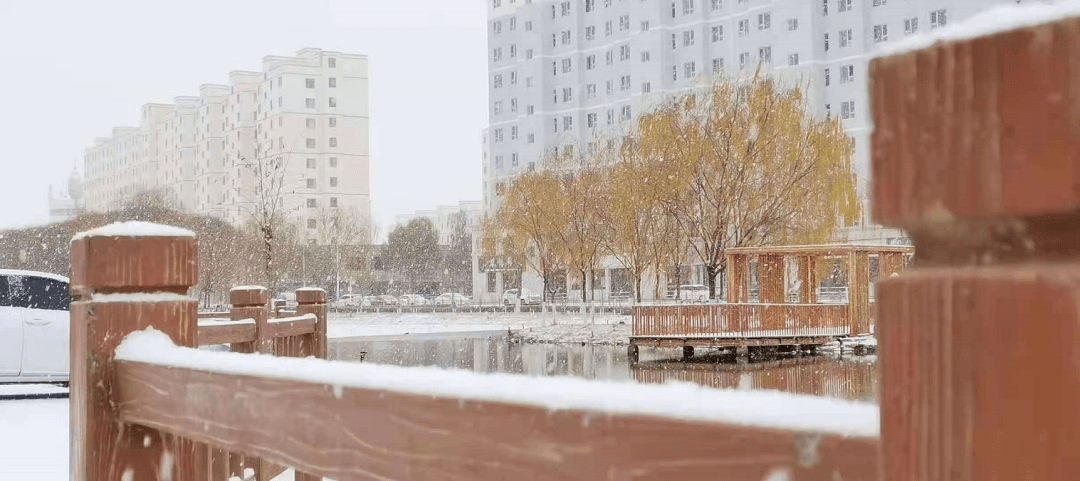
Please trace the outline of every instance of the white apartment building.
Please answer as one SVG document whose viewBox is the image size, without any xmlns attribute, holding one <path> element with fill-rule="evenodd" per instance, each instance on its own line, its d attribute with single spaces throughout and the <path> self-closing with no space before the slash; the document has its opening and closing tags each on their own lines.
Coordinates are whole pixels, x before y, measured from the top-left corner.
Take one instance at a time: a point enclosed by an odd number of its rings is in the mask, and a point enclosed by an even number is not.
<svg viewBox="0 0 1080 481">
<path fill-rule="evenodd" d="M 1043 0 L 488 0 L 489 126 L 484 133 L 484 205 L 490 212 L 497 208 L 500 185 L 515 174 L 531 168 L 545 152 L 570 146 L 581 150 L 608 134 L 623 132 L 640 113 L 668 96 L 708 82 L 714 76 L 735 77 L 752 75 L 760 65 L 789 84 L 803 86 L 817 114 L 838 116 L 856 143 L 853 163 L 865 198 L 869 173 L 869 140 L 871 128 L 866 74 L 869 61 L 882 45 L 963 20 L 994 5 L 1031 2 Z M 902 240 L 898 231 L 870 226 L 849 231 L 850 242 L 884 243 Z"/>
<path fill-rule="evenodd" d="M 114 127 L 111 137 L 98 139 L 84 151 L 85 201 L 88 210 L 104 211 L 116 208 L 143 191 L 163 191 L 180 210 L 221 218 L 238 225 L 246 221 L 251 207 L 259 202 L 254 165 L 270 169 L 272 177 L 281 179 L 284 215 L 300 225 L 308 242 L 317 242 L 318 220 L 324 209 L 349 209 L 359 222 L 370 223 L 370 169 L 368 113 L 368 65 L 366 56 L 308 48 L 298 51 L 296 57 L 264 56 L 261 72 L 231 71 L 228 85 L 201 85 L 198 96 L 175 97 L 173 104 L 144 104 L 139 127 Z"/>
<path fill-rule="evenodd" d="M 406 225 L 413 220 L 419 218 L 426 218 L 431 222 L 435 230 L 439 245 L 451 245 L 457 224 L 460 220 L 464 220 L 466 230 L 471 235 L 479 231 L 482 226 L 485 211 L 481 201 L 460 201 L 458 205 L 441 205 L 432 210 L 418 210 L 411 214 L 396 214 L 395 219 L 395 224 L 390 227 L 389 232 Z"/>
</svg>

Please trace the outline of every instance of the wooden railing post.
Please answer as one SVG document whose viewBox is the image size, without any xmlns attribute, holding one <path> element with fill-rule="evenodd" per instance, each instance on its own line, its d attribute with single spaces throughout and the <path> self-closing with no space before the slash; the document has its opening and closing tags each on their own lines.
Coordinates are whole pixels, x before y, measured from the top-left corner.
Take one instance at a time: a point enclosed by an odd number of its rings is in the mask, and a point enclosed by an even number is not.
<svg viewBox="0 0 1080 481">
<path fill-rule="evenodd" d="M 237 344 L 232 346 L 232 351 L 248 353 L 271 353 L 273 340 L 268 334 L 267 323 L 269 316 L 268 304 L 269 298 L 268 290 L 260 286 L 247 286 L 230 289 L 230 301 L 231 305 L 230 316 L 231 320 L 254 319 L 256 327 L 256 340 L 250 344 Z"/>
<path fill-rule="evenodd" d="M 327 331 L 327 316 L 326 293 L 322 288 L 302 288 L 295 292 L 297 303 L 296 315 L 314 314 L 317 316 L 316 331 L 311 335 L 312 349 L 311 355 L 325 360 L 328 356 Z"/>
<path fill-rule="evenodd" d="M 72 295 L 70 333 L 70 478 L 75 481 L 111 481 L 125 479 L 170 479 L 181 481 L 208 479 L 207 446 L 160 433 L 154 429 L 122 424 L 115 400 L 120 386 L 115 377 L 114 351 L 127 334 L 151 327 L 168 335 L 177 345 L 197 347 L 197 299 L 186 297 L 188 289 L 197 282 L 197 243 L 193 234 L 178 228 L 135 223 L 127 225 L 116 224 L 77 236 L 71 244 L 71 289 Z"/>
<path fill-rule="evenodd" d="M 882 223 L 907 229 L 917 248 L 915 270 L 878 282 L 878 328 L 881 380 L 881 438 L 886 479 L 1031 480 L 1080 480 L 1080 253 L 1080 183 L 1080 94 L 1080 71 L 1075 68 L 1080 48 L 1080 19 L 1066 19 L 971 39 L 961 38 L 871 61 L 869 72 L 875 129 L 872 135 L 874 215 Z"/>
</svg>

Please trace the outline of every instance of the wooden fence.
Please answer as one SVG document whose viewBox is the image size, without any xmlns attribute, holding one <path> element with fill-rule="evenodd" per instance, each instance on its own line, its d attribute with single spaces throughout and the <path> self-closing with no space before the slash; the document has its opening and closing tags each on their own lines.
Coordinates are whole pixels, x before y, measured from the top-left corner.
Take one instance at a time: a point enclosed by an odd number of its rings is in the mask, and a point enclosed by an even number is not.
<svg viewBox="0 0 1080 481">
<path fill-rule="evenodd" d="M 850 330 L 847 305 L 804 304 L 712 304 L 706 305 L 652 306 L 636 306 L 633 311 L 632 336 L 639 338 L 682 338 L 691 337 L 725 339 L 775 338 L 780 337 L 818 337 L 846 335 Z"/>
</svg>

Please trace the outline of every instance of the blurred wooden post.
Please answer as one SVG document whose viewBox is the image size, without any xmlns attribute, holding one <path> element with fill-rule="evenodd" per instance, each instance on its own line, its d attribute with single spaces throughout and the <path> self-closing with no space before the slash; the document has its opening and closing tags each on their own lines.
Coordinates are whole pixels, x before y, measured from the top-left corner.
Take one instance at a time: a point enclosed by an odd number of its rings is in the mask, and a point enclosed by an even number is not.
<svg viewBox="0 0 1080 481">
<path fill-rule="evenodd" d="M 327 316 L 326 293 L 323 289 L 315 288 L 305 288 L 296 290 L 297 308 L 296 315 L 315 314 L 318 319 L 315 331 L 311 336 L 312 340 L 312 350 L 311 355 L 318 358 L 326 359 L 328 350 L 327 339 Z"/>
<path fill-rule="evenodd" d="M 197 299 L 184 297 L 189 288 L 197 282 L 197 244 L 194 236 L 154 236 L 141 232 L 136 236 L 87 236 L 73 240 L 71 247 L 72 289 L 70 349 L 70 453 L 71 479 L 75 481 L 110 481 L 124 479 L 170 479 L 181 481 L 208 479 L 209 463 L 206 446 L 166 435 L 145 427 L 121 424 L 114 398 L 117 390 L 113 361 L 114 351 L 127 334 L 151 327 L 168 335 L 177 345 L 197 347 Z M 171 293 L 174 297 L 152 296 L 158 293 Z M 124 292 L 127 297 L 107 296 Z"/>
<path fill-rule="evenodd" d="M 851 328 L 850 332 L 852 336 L 869 333 L 869 318 L 870 314 L 869 301 L 869 252 L 852 250 L 847 254 L 848 300 L 849 319 Z"/>
<path fill-rule="evenodd" d="M 273 345 L 272 340 L 268 335 L 267 323 L 269 315 L 269 294 L 266 288 L 259 286 L 236 287 L 230 290 L 230 319 L 234 320 L 254 319 L 256 328 L 256 340 L 250 343 L 234 344 L 230 347 L 233 352 L 270 354 Z M 246 456 L 241 453 L 230 453 L 229 458 L 229 470 L 231 475 L 243 478 L 245 468 L 251 468 L 256 472 L 256 479 L 262 480 L 259 476 L 265 471 L 263 464 L 260 459 L 256 457 Z M 219 453 L 215 450 L 214 457 L 214 465 L 221 464 L 217 457 Z"/>
<path fill-rule="evenodd" d="M 803 255 L 798 257 L 799 263 L 800 295 L 800 303 L 805 304 L 813 304 L 817 303 L 817 286 L 818 282 L 817 275 L 817 257 L 814 253 L 810 255 Z"/>
<path fill-rule="evenodd" d="M 728 269 L 727 267 L 729 277 L 727 285 L 728 292 L 726 302 L 729 303 L 741 303 L 748 302 L 749 297 L 748 292 L 748 282 L 747 273 L 748 255 L 744 254 L 727 254 Z"/>
<path fill-rule="evenodd" d="M 781 304 L 786 302 L 785 274 L 784 265 L 784 256 L 779 254 L 760 254 L 758 258 L 758 272 L 759 302 L 765 304 Z M 761 329 L 770 330 L 777 330 L 785 328 L 785 319 L 783 308 L 776 306 L 765 306 L 762 310 Z"/>
<path fill-rule="evenodd" d="M 981 37 L 938 43 L 921 50 L 873 59 L 869 72 L 875 129 L 872 134 L 874 215 L 882 223 L 907 229 L 917 246 L 916 269 L 878 283 L 883 460 L 886 479 L 1031 480 L 1080 480 L 1080 303 L 1080 188 L 1080 68 L 1080 20 L 1070 18 Z"/>
</svg>

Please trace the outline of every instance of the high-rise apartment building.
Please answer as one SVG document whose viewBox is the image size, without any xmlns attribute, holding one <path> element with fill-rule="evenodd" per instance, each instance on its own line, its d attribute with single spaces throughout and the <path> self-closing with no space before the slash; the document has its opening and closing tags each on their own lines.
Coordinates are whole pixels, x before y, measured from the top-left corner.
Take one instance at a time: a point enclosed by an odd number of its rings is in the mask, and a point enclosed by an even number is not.
<svg viewBox="0 0 1080 481">
<path fill-rule="evenodd" d="M 328 209 L 348 210 L 359 223 L 370 220 L 370 174 L 368 112 L 368 57 L 311 48 L 300 50 L 295 57 L 264 56 L 261 72 L 231 71 L 228 85 L 201 85 L 198 96 L 176 97 L 173 104 L 144 104 L 139 127 L 114 127 L 111 137 L 98 139 L 84 151 L 85 203 L 88 210 L 103 211 L 118 207 L 142 192 L 161 192 L 180 210 L 221 218 L 238 225 L 244 223 L 252 206 L 260 203 L 266 192 L 281 192 L 283 213 L 302 228 L 305 239 L 316 242 L 319 220 Z M 281 188 L 258 189 L 259 176 L 280 183 Z"/>
<path fill-rule="evenodd" d="M 866 72 L 869 62 L 879 48 L 903 38 L 950 25 L 996 5 L 1030 2 L 1039 4 L 1043 0 L 488 0 L 489 125 L 484 134 L 483 202 L 489 212 L 498 207 L 501 190 L 509 178 L 534 166 L 544 154 L 558 148 L 588 149 L 591 144 L 626 131 L 639 114 L 668 97 L 718 78 L 751 76 L 759 66 L 791 85 L 803 87 L 816 114 L 838 117 L 855 142 L 854 165 L 865 197 L 869 175 L 869 141 L 871 126 Z M 850 241 L 880 243 L 902 241 L 900 231 L 877 228 L 867 223 L 849 232 Z"/>
</svg>

